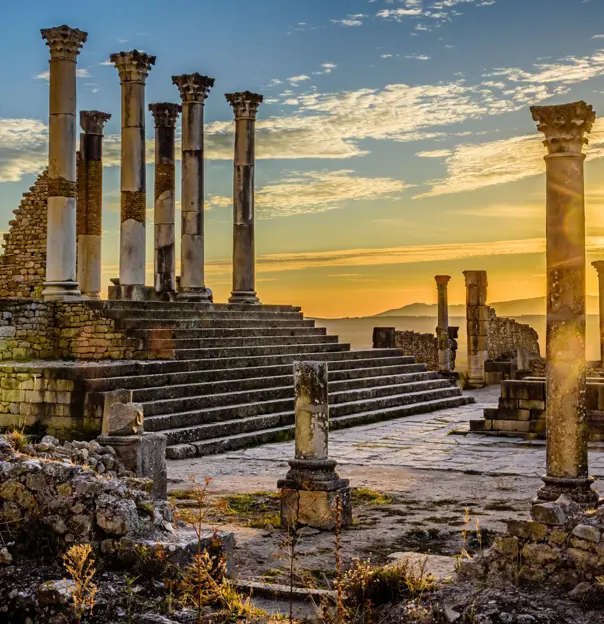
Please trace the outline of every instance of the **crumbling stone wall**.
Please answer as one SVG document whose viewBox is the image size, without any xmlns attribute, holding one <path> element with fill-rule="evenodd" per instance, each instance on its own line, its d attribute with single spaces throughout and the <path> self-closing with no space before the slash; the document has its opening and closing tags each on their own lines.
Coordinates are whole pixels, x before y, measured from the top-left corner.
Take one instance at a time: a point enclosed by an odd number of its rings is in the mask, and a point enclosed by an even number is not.
<svg viewBox="0 0 604 624">
<path fill-rule="evenodd" d="M 25 193 L 18 209 L 14 211 L 15 218 L 9 222 L 10 229 L 4 236 L 4 251 L 0 258 L 0 297 L 22 297 L 31 298 L 40 297 L 46 271 L 46 243 L 47 221 L 48 179 L 46 169 L 37 179 L 29 191 Z"/>
<path fill-rule="evenodd" d="M 517 348 L 524 348 L 529 356 L 539 357 L 540 351 L 537 332 L 527 324 L 518 323 L 515 319 L 504 317 L 498 317 L 494 309 L 489 307 L 488 351 L 490 360 L 515 360 L 517 356 Z"/>
<path fill-rule="evenodd" d="M 428 370 L 435 371 L 439 370 L 438 349 L 438 342 L 436 336 L 432 334 L 404 330 L 395 332 L 395 347 L 403 350 L 406 355 L 410 355 L 415 357 L 417 362 L 426 363 Z"/>
</svg>

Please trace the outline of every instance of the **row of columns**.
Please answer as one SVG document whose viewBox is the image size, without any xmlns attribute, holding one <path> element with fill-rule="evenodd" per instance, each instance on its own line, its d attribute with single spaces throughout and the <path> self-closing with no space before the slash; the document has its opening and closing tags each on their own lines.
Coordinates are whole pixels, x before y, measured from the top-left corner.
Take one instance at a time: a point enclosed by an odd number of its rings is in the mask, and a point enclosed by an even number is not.
<svg viewBox="0 0 604 624">
<path fill-rule="evenodd" d="M 81 117 L 82 130 L 78 167 L 80 190 L 77 198 L 75 137 L 76 133 L 76 59 L 88 33 L 62 26 L 41 31 L 50 49 L 49 195 L 48 212 L 47 275 L 43 293 L 45 299 L 100 298 L 102 205 L 102 128 L 111 115 L 98 111 L 82 111 Z M 212 302 L 212 292 L 205 286 L 204 236 L 204 105 L 215 79 L 195 73 L 172 77 L 183 103 L 155 103 L 149 105 L 155 121 L 155 184 L 154 287 L 158 294 L 173 293 L 177 290 L 175 271 L 175 132 L 177 117 L 182 111 L 181 264 L 179 299 L 208 303 Z M 146 199 L 145 118 L 145 83 L 156 57 L 135 50 L 111 55 L 110 59 L 118 71 L 121 84 L 121 209 L 119 279 L 121 297 L 138 299 L 145 284 L 146 261 L 145 244 Z M 233 278 L 232 303 L 259 304 L 255 289 L 254 197 L 255 120 L 263 96 L 246 91 L 225 95 L 235 112 L 234 204 L 233 227 Z"/>
</svg>

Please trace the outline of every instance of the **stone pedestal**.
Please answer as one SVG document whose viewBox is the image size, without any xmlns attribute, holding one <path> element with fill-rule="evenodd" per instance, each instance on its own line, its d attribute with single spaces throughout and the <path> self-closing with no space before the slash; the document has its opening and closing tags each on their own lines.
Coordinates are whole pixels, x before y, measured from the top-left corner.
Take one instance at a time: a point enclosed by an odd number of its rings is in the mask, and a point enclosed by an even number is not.
<svg viewBox="0 0 604 624">
<path fill-rule="evenodd" d="M 480 388 L 485 386 L 485 362 L 488 358 L 488 331 L 489 309 L 486 304 L 487 292 L 487 276 L 486 271 L 463 271 L 466 287 L 467 348 L 468 388 Z"/>
<path fill-rule="evenodd" d="M 388 349 L 395 348 L 395 339 L 396 329 L 393 327 L 375 327 L 373 330 L 373 348 L 384 349 Z"/>
<path fill-rule="evenodd" d="M 181 275 L 178 299 L 203 303 L 211 303 L 212 293 L 205 285 L 204 246 L 204 104 L 215 81 L 213 78 L 196 73 L 172 77 L 173 84 L 178 87 L 182 101 L 182 178 L 181 201 Z"/>
<path fill-rule="evenodd" d="M 587 140 L 584 135 L 591 130 L 595 117 L 592 107 L 581 101 L 565 105 L 532 107 L 531 112 L 539 130 L 545 134 L 546 159 L 546 261 L 547 283 L 546 392 L 547 444 L 545 485 L 538 492 L 539 500 L 554 501 L 562 494 L 567 494 L 578 503 L 587 504 L 597 501 L 597 495 L 591 488 L 593 478 L 588 474 L 585 356 L 585 259 L 584 156 L 582 149 Z"/>
<path fill-rule="evenodd" d="M 256 304 L 260 303 L 255 291 L 255 246 L 254 223 L 254 179 L 255 157 L 255 125 L 258 108 L 263 101 L 263 95 L 246 92 L 227 94 L 226 98 L 233 108 L 235 115 L 234 189 L 233 198 L 234 202 L 233 219 L 233 290 L 229 303 Z"/>
<path fill-rule="evenodd" d="M 296 428 L 295 441 L 295 459 L 289 461 L 290 469 L 285 478 L 278 481 L 278 486 L 281 490 L 281 525 L 285 528 L 300 525 L 304 525 L 323 530 L 332 530 L 338 521 L 341 526 L 348 526 L 352 521 L 349 482 L 345 479 L 341 479 L 335 469 L 337 462 L 328 458 L 328 433 L 329 429 L 327 367 L 327 362 L 294 362 L 294 371 Z"/>
<path fill-rule="evenodd" d="M 154 257 L 154 286 L 157 293 L 173 293 L 176 287 L 175 280 L 175 128 L 178 115 L 182 109 L 179 104 L 169 103 L 155 103 L 148 106 L 153 115 L 155 122 L 155 164 Z"/>
<path fill-rule="evenodd" d="M 46 279 L 42 296 L 47 300 L 64 300 L 80 298 L 81 294 L 76 279 L 76 119 L 76 62 L 80 49 L 87 39 L 87 33 L 64 26 L 41 30 L 42 35 L 50 49 L 50 94 L 47 239 Z"/>
<path fill-rule="evenodd" d="M 601 260 L 592 262 L 592 266 L 596 269 L 598 276 L 599 313 L 599 325 L 600 347 L 600 362 L 604 362 L 604 260 Z"/>
<path fill-rule="evenodd" d="M 449 341 L 448 320 L 448 301 L 447 286 L 451 278 L 447 275 L 436 275 L 435 280 L 437 285 L 438 305 L 437 303 L 438 313 L 438 325 L 436 329 L 438 344 L 439 370 L 444 373 L 449 373 L 451 370 L 451 357 Z"/>
<path fill-rule="evenodd" d="M 122 94 L 121 127 L 121 220 L 119 270 L 120 286 L 144 287 L 146 268 L 145 264 L 146 183 L 145 134 L 145 85 L 148 74 L 156 58 L 137 50 L 122 52 L 109 56 L 119 72 Z M 139 289 L 133 288 L 134 293 Z"/>
<path fill-rule="evenodd" d="M 77 278 L 82 295 L 90 299 L 99 300 L 101 296 L 101 284 L 102 262 L 101 257 L 102 235 L 103 175 L 102 150 L 104 124 L 111 118 L 110 114 L 97 111 L 80 111 L 80 124 L 84 132 L 80 136 L 80 153 L 78 187 L 77 222 Z"/>
</svg>

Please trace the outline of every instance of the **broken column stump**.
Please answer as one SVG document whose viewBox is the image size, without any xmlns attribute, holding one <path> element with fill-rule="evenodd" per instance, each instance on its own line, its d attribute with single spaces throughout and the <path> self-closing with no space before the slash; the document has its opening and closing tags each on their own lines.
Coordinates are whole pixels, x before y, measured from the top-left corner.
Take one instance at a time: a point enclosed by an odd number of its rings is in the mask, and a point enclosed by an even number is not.
<svg viewBox="0 0 604 624">
<path fill-rule="evenodd" d="M 327 362 L 299 361 L 294 363 L 295 407 L 296 428 L 295 437 L 295 459 L 289 461 L 290 469 L 285 478 L 277 482 L 281 492 L 281 524 L 283 528 L 302 525 L 322 530 L 333 530 L 337 525 L 346 526 L 352 523 L 349 481 L 341 478 L 335 470 L 337 462 L 328 458 L 328 443 L 329 421 L 327 371 Z"/>
<path fill-rule="evenodd" d="M 105 395 L 102 434 L 96 439 L 101 445 L 113 447 L 117 455 L 127 469 L 135 473 L 139 477 L 151 479 L 153 484 L 150 493 L 154 499 L 167 499 L 166 437 L 162 434 L 144 432 L 144 418 L 142 405 L 132 402 L 132 391 L 119 389 Z"/>
</svg>

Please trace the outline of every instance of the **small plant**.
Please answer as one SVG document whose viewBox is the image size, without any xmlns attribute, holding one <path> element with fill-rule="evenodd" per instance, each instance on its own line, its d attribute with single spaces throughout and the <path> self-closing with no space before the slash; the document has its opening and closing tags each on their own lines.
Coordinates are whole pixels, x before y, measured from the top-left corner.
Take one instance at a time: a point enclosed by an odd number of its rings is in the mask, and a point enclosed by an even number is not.
<svg viewBox="0 0 604 624">
<path fill-rule="evenodd" d="M 391 496 L 382 493 L 378 491 L 367 488 L 353 488 L 351 491 L 352 504 L 379 505 L 386 505 L 390 504 L 394 501 Z"/>
<path fill-rule="evenodd" d="M 460 371 L 459 374 L 459 385 L 462 390 L 465 390 L 469 388 L 469 373 L 466 371 Z"/>
<path fill-rule="evenodd" d="M 98 591 L 98 587 L 93 581 L 96 570 L 94 566 L 94 560 L 91 558 L 92 548 L 90 544 L 78 544 L 70 547 L 62 557 L 64 566 L 74 583 L 74 588 L 72 594 L 76 618 L 76 622 L 80 622 L 87 609 L 92 613 L 96 602 L 95 598 Z"/>
<path fill-rule="evenodd" d="M 24 452 L 26 446 L 30 444 L 30 438 L 25 433 L 25 424 L 19 424 L 21 425 L 16 425 L 7 431 L 5 435 L 6 439 L 15 451 L 20 452 Z"/>
</svg>

